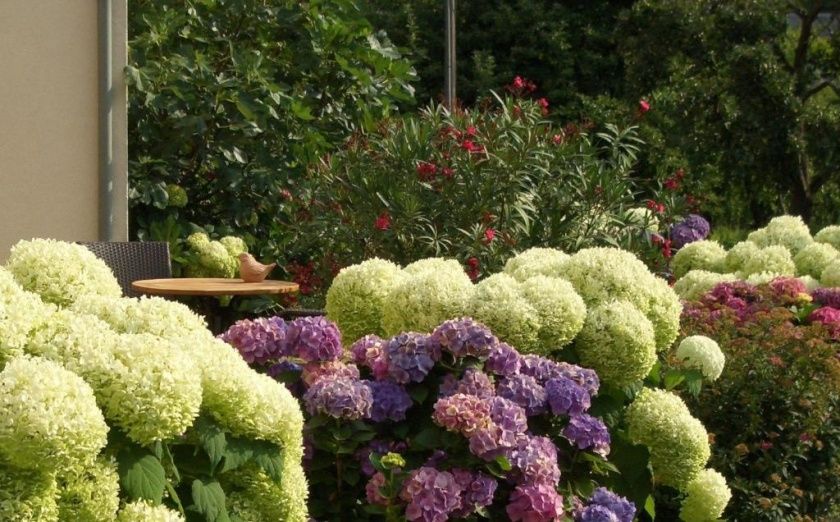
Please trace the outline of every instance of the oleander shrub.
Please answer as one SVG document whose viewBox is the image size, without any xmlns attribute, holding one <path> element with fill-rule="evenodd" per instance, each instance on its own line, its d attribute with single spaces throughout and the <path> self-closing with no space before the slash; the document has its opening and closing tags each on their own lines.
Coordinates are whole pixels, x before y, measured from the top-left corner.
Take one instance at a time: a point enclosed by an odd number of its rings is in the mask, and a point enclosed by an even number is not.
<svg viewBox="0 0 840 522">
<path fill-rule="evenodd" d="M 726 367 L 719 379 L 704 386 L 699 396 L 686 398 L 691 408 L 715 439 L 710 465 L 725 476 L 734 495 L 725 516 L 734 520 L 832 520 L 840 516 L 840 457 L 840 311 L 840 289 L 817 289 L 810 296 L 803 282 L 790 278 L 777 278 L 769 283 L 756 286 L 745 282 L 723 282 L 693 302 L 686 303 L 682 328 L 685 335 L 703 335 L 716 339 L 726 357 Z"/>
<path fill-rule="evenodd" d="M 53 241 L 37 240 L 18 242 L 6 267 L 0 267 L 0 468 L 0 520 L 51 522 L 60 520 L 90 522 L 169 520 L 307 520 L 307 483 L 301 466 L 303 418 L 296 400 L 283 385 L 250 369 L 235 349 L 212 337 L 203 319 L 181 304 L 158 298 L 123 299 L 109 270 L 83 246 Z M 263 499 L 258 504 L 239 501 L 255 495 Z M 246 474 L 261 476 L 259 484 L 246 478 Z"/>
</svg>

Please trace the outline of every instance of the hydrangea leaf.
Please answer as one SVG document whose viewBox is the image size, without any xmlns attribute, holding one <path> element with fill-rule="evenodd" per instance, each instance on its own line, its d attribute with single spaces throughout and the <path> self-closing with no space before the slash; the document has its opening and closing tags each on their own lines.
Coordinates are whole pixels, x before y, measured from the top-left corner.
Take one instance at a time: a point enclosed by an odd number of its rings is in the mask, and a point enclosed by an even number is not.
<svg viewBox="0 0 840 522">
<path fill-rule="evenodd" d="M 118 455 L 118 471 L 122 488 L 131 500 L 145 499 L 156 505 L 161 503 L 166 483 L 165 471 L 160 461 L 152 454 L 138 448 L 129 448 Z"/>
<path fill-rule="evenodd" d="M 208 522 L 221 522 L 229 520 L 225 504 L 225 494 L 219 482 L 215 480 L 209 480 L 195 479 L 192 484 L 192 490 L 193 508 L 198 512 L 203 515 Z"/>
</svg>

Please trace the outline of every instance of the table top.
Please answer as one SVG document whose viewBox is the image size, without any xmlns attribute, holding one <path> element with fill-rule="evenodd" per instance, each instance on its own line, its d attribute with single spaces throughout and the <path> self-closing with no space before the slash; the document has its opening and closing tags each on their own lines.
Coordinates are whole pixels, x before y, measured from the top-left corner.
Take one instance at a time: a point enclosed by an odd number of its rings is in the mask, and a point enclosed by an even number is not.
<svg viewBox="0 0 840 522">
<path fill-rule="evenodd" d="M 245 296 L 279 294 L 297 292 L 299 288 L 298 284 L 291 282 L 275 280 L 267 280 L 256 283 L 247 283 L 240 279 L 210 278 L 170 278 L 168 279 L 160 279 L 140 280 L 132 282 L 132 288 L 136 291 L 147 294 L 154 295 L 210 296 Z"/>
</svg>

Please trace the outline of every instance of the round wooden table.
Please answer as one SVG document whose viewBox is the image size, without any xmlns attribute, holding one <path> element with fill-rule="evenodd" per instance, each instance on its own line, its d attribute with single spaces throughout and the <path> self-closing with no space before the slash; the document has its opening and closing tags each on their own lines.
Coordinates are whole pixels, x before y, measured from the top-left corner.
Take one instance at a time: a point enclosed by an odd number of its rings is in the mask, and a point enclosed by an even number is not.
<svg viewBox="0 0 840 522">
<path fill-rule="evenodd" d="M 140 280 L 132 282 L 132 288 L 136 291 L 146 294 L 162 296 L 215 296 L 245 296 L 274 295 L 296 292 L 300 289 L 298 284 L 291 282 L 275 280 L 267 280 L 256 283 L 247 283 L 239 279 L 209 278 L 170 278 L 168 279 L 160 279 Z"/>
<path fill-rule="evenodd" d="M 239 279 L 209 278 L 169 278 L 161 279 L 140 280 L 132 282 L 132 288 L 137 292 L 150 295 L 174 297 L 196 297 L 203 298 L 200 308 L 204 309 L 211 331 L 215 334 L 222 333 L 235 319 L 236 312 L 233 306 L 224 306 L 215 298 L 243 296 L 272 296 L 299 291 L 299 285 L 292 282 L 273 280 L 267 280 L 256 283 L 249 283 Z"/>
</svg>

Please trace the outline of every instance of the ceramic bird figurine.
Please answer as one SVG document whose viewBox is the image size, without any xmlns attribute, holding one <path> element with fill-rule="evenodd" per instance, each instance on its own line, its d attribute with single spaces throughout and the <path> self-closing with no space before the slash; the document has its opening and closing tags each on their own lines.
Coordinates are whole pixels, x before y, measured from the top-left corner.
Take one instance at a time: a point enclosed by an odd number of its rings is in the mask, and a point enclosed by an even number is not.
<svg viewBox="0 0 840 522">
<path fill-rule="evenodd" d="M 262 282 L 277 265 L 275 262 L 267 265 L 260 263 L 249 253 L 243 253 L 238 256 L 239 262 L 239 270 L 240 278 L 246 282 Z"/>
</svg>

